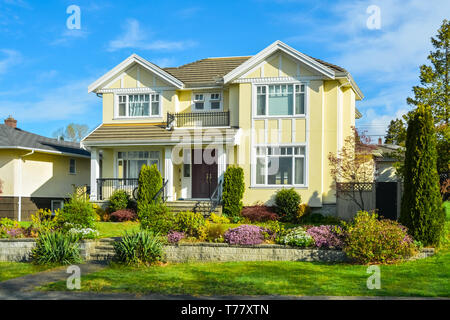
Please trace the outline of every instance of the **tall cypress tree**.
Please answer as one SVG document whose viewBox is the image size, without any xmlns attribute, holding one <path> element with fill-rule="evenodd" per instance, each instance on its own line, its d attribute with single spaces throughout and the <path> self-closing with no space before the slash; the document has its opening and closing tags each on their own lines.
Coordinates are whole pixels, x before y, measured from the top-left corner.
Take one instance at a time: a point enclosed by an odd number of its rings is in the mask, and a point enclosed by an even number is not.
<svg viewBox="0 0 450 320">
<path fill-rule="evenodd" d="M 445 215 L 439 189 L 439 178 L 436 165 L 437 158 L 436 143 L 436 136 L 434 127 L 433 118 L 430 108 L 420 104 L 415 111 L 411 113 L 408 123 L 404 169 L 404 191 L 402 199 L 400 222 L 408 228 L 410 234 L 415 240 L 419 240 L 425 245 L 438 245 L 443 229 L 445 219 Z"/>
</svg>

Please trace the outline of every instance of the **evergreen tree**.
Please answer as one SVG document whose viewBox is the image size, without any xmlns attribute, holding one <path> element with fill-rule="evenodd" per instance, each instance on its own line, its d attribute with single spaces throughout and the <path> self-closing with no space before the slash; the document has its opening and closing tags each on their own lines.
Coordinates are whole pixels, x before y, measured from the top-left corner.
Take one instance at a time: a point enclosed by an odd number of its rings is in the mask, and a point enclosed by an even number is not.
<svg viewBox="0 0 450 320">
<path fill-rule="evenodd" d="M 431 110 L 427 107 L 419 105 L 417 109 L 411 114 L 408 123 L 404 169 L 404 191 L 402 199 L 400 222 L 408 228 L 410 234 L 415 240 L 419 240 L 425 245 L 438 245 L 442 232 L 445 219 L 445 215 L 440 194 L 439 185 L 439 177 L 437 172 L 436 161 L 437 156 L 436 147 L 436 137 Z"/>
<path fill-rule="evenodd" d="M 449 79 L 450 57 L 450 21 L 444 20 L 435 38 L 430 38 L 435 51 L 430 52 L 428 58 L 432 65 L 422 65 L 420 68 L 420 81 L 421 85 L 413 87 L 414 98 L 407 98 L 407 103 L 414 106 L 423 105 L 430 106 L 434 121 L 435 128 L 437 135 L 437 142 L 438 158 L 437 165 L 439 173 L 449 171 L 450 167 L 450 138 L 449 119 L 450 113 L 449 98 L 450 90 Z M 404 116 L 406 121 L 411 117 L 413 111 Z"/>
<path fill-rule="evenodd" d="M 390 124 L 389 124 L 385 138 L 385 143 L 388 144 L 393 144 L 397 145 L 404 146 L 404 145 L 406 138 L 406 129 L 404 123 L 402 119 L 394 119 L 396 120 L 391 120 Z"/>
<path fill-rule="evenodd" d="M 143 165 L 140 171 L 138 182 L 138 206 L 144 204 L 148 204 L 153 202 L 153 199 L 162 186 L 162 178 L 156 164 L 151 165 L 153 166 Z"/>
</svg>

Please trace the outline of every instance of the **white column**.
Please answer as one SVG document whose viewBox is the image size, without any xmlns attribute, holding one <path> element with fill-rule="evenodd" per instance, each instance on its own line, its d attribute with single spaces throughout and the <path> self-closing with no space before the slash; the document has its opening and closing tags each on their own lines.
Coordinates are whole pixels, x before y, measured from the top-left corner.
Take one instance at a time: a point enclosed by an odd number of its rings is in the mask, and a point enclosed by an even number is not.
<svg viewBox="0 0 450 320">
<path fill-rule="evenodd" d="M 223 181 L 223 176 L 226 170 L 226 163 L 227 165 L 226 156 L 226 146 L 222 145 L 219 145 L 217 149 L 218 153 L 218 182 Z"/>
<path fill-rule="evenodd" d="M 91 148 L 91 170 L 90 189 L 90 199 L 95 201 L 98 199 L 97 190 L 97 180 L 99 177 L 99 152 L 97 148 Z"/>
<path fill-rule="evenodd" d="M 167 184 L 167 200 L 169 201 L 173 201 L 173 172 L 172 151 L 172 147 L 165 147 L 165 155 L 164 160 L 165 158 L 164 175 L 164 179 L 168 181 Z"/>
</svg>

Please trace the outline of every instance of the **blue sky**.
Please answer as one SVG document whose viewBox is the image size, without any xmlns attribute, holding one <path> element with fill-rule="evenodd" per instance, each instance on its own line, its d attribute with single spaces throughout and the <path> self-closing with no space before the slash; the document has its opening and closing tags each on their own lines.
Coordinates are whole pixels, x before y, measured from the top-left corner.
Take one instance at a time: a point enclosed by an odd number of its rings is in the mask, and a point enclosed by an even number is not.
<svg viewBox="0 0 450 320">
<path fill-rule="evenodd" d="M 357 121 L 357 127 L 374 135 L 383 134 L 389 121 L 407 112 L 406 98 L 411 94 L 411 86 L 418 84 L 419 66 L 424 63 L 431 48 L 430 37 L 435 35 L 444 18 L 450 19 L 450 1 L 441 0 L 384 1 L 380 0 L 360 1 L 308 1 L 284 0 L 272 1 L 260 0 L 238 1 L 67 1 L 0 0 L 0 117 L 4 119 L 11 114 L 18 120 L 18 126 L 22 129 L 49 136 L 57 129 L 71 122 L 86 124 L 92 129 L 101 122 L 101 99 L 87 92 L 87 86 L 134 52 L 163 67 L 179 65 L 207 57 L 253 55 L 276 40 L 280 40 L 304 53 L 342 66 L 351 72 L 366 97 L 356 105 L 365 117 Z M 81 30 L 70 30 L 66 27 L 67 7 L 73 4 L 81 8 Z M 370 5 L 377 5 L 381 11 L 381 29 L 369 30 L 366 25 L 369 14 L 365 12 Z"/>
</svg>

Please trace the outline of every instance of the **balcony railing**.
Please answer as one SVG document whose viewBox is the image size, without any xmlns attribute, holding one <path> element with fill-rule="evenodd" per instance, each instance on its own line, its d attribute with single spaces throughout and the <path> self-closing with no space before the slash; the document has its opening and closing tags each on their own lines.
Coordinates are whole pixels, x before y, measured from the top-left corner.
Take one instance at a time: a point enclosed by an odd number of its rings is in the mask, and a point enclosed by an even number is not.
<svg viewBox="0 0 450 320">
<path fill-rule="evenodd" d="M 167 113 L 167 127 L 170 128 L 174 126 L 177 127 L 209 127 L 230 126 L 230 115 L 228 110 L 223 112 L 201 112 L 179 113 Z"/>
<path fill-rule="evenodd" d="M 138 185 L 138 178 L 102 178 L 97 180 L 97 200 L 105 200 L 109 199 L 113 192 L 117 190 L 125 190 L 131 197 L 135 197 Z"/>
</svg>

